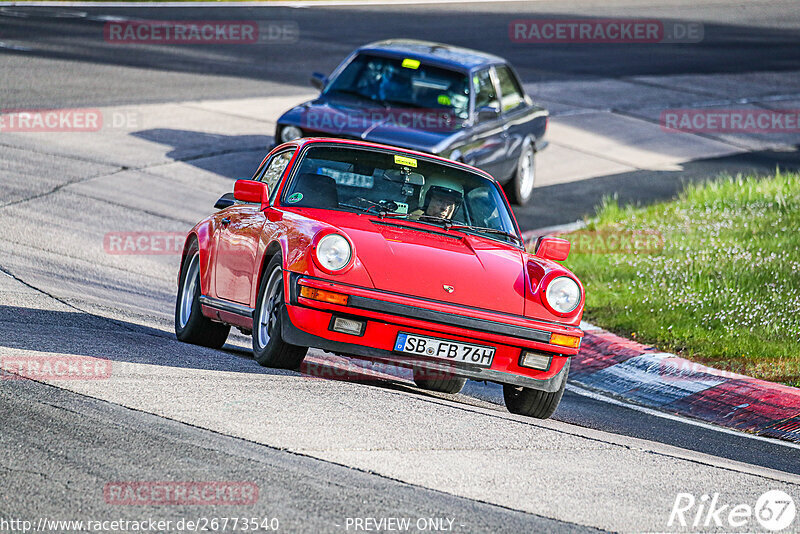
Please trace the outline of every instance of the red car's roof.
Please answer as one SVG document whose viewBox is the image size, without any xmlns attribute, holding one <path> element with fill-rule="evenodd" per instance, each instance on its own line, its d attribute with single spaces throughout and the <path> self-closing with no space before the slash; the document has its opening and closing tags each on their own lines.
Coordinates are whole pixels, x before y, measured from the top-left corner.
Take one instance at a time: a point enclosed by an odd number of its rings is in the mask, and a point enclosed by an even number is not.
<svg viewBox="0 0 800 534">
<path fill-rule="evenodd" d="M 365 141 L 336 138 L 314 137 L 310 138 L 304 138 L 279 145 L 276 149 L 285 145 L 290 145 L 294 144 L 301 148 L 310 144 L 314 144 L 318 143 L 348 145 L 369 148 L 384 149 L 411 155 L 440 161 L 452 165 L 453 164 L 484 176 L 496 182 L 493 176 L 478 168 L 463 163 L 450 160 L 439 156 L 398 147 Z"/>
</svg>

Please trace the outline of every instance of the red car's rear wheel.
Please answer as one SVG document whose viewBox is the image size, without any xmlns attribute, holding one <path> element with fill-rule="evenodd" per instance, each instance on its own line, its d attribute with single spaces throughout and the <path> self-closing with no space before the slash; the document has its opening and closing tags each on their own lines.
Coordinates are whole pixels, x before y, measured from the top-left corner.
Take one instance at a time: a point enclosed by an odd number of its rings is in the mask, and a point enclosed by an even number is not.
<svg viewBox="0 0 800 534">
<path fill-rule="evenodd" d="M 178 339 L 185 342 L 213 348 L 220 348 L 224 345 L 230 330 L 230 326 L 214 322 L 202 315 L 199 300 L 201 292 L 200 282 L 199 255 L 197 241 L 192 241 L 181 270 L 181 277 L 177 296 L 175 314 L 175 331 Z"/>
</svg>

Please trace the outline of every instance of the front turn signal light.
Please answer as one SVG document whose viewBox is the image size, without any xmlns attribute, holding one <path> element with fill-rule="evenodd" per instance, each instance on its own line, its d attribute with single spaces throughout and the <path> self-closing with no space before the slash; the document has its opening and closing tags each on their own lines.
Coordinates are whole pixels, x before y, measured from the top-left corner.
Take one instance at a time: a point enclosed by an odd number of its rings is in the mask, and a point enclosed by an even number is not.
<svg viewBox="0 0 800 534">
<path fill-rule="evenodd" d="M 313 288 L 305 286 L 301 286 L 300 295 L 301 296 L 309 299 L 341 305 L 347 305 L 348 301 L 348 296 L 344 294 Z"/>
<path fill-rule="evenodd" d="M 572 348 L 580 348 L 581 338 L 579 337 L 555 333 L 552 333 L 550 339 L 550 344 Z"/>
</svg>

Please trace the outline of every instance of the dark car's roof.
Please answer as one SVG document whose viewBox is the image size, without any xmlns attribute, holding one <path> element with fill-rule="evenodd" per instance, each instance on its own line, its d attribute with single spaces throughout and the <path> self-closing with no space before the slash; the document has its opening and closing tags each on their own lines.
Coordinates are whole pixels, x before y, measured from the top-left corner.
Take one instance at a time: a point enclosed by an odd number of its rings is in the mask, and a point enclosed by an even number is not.
<svg viewBox="0 0 800 534">
<path fill-rule="evenodd" d="M 470 49 L 439 43 L 424 41 L 404 39 L 392 39 L 370 43 L 358 48 L 358 52 L 374 52 L 399 56 L 409 57 L 445 67 L 470 70 L 474 68 L 500 63 L 507 63 L 504 59 L 494 55 Z"/>
</svg>

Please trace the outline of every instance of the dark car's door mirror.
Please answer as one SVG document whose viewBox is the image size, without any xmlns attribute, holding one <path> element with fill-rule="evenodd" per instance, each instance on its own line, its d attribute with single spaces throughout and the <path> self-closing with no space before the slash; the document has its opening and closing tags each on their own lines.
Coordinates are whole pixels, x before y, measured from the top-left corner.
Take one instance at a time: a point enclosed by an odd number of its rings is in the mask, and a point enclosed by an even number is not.
<svg viewBox="0 0 800 534">
<path fill-rule="evenodd" d="M 224 209 L 231 206 L 235 203 L 234 195 L 231 191 L 221 196 L 214 206 L 215 209 Z"/>
<path fill-rule="evenodd" d="M 490 121 L 495 120 L 499 117 L 500 113 L 499 109 L 491 106 L 482 106 L 477 111 L 477 123 L 481 123 Z"/>
<path fill-rule="evenodd" d="M 314 72 L 310 78 L 310 82 L 312 86 L 321 91 L 322 91 L 328 82 L 328 77 L 321 73 Z"/>
<path fill-rule="evenodd" d="M 545 259 L 559 261 L 563 261 L 568 258 L 570 250 L 570 242 L 564 239 L 554 237 L 540 236 L 537 242 L 535 250 L 535 256 Z"/>
<path fill-rule="evenodd" d="M 235 181 L 233 194 L 235 199 L 243 202 L 260 203 L 262 208 L 269 207 L 269 190 L 267 184 L 258 181 L 242 179 Z"/>
</svg>

